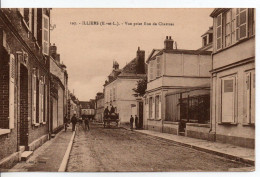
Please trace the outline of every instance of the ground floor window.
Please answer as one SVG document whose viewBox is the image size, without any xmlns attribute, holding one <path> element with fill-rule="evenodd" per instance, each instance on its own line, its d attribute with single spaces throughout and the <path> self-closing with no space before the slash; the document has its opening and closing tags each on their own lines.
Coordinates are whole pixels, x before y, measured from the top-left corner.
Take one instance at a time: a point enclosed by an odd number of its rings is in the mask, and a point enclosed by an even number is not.
<svg viewBox="0 0 260 177">
<path fill-rule="evenodd" d="M 236 87 L 236 75 L 233 75 L 229 76 L 221 78 L 221 122 L 226 123 L 231 123 L 235 121 L 235 100 L 237 99 L 236 96 L 237 91 L 235 85 Z"/>
</svg>

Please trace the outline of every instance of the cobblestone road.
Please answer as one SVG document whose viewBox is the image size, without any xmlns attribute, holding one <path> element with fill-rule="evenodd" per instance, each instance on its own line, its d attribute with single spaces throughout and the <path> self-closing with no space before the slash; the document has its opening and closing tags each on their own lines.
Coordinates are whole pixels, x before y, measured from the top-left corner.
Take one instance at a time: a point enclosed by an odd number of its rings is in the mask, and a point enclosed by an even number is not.
<svg viewBox="0 0 260 177">
<path fill-rule="evenodd" d="M 245 167 L 245 165 L 222 158 L 214 155 L 177 145 L 173 142 L 138 133 L 119 128 L 104 129 L 101 125 L 91 125 L 91 131 L 84 131 L 82 127 L 79 127 L 77 132 L 75 138 L 67 168 L 67 171 L 74 171 L 97 172 L 108 171 L 106 172 L 125 171 L 201 171 L 227 171 L 231 168 L 238 168 Z"/>
</svg>

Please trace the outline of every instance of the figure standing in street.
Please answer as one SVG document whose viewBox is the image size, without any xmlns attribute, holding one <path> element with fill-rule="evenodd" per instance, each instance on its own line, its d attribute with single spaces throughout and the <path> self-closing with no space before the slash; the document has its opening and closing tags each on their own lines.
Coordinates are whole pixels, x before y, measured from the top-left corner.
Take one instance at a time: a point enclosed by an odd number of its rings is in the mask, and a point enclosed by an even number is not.
<svg viewBox="0 0 260 177">
<path fill-rule="evenodd" d="M 107 106 L 104 111 L 104 117 L 107 118 L 109 113 L 108 106 Z"/>
<path fill-rule="evenodd" d="M 77 118 L 75 112 L 72 118 L 71 117 L 72 127 L 72 131 L 75 131 L 75 127 L 77 122 Z"/>
<path fill-rule="evenodd" d="M 88 116 L 86 116 L 84 120 L 85 126 L 85 131 L 87 127 L 88 130 L 90 130 L 89 124 L 89 120 L 90 121 Z"/>
<path fill-rule="evenodd" d="M 138 118 L 136 114 L 135 117 L 135 128 L 138 129 Z"/>
<path fill-rule="evenodd" d="M 115 107 L 114 109 L 113 104 L 110 110 L 110 114 L 111 116 L 114 112 L 115 114 Z"/>
<path fill-rule="evenodd" d="M 133 126 L 134 120 L 133 116 L 131 114 L 130 121 L 130 126 L 131 130 L 133 130 Z"/>
</svg>

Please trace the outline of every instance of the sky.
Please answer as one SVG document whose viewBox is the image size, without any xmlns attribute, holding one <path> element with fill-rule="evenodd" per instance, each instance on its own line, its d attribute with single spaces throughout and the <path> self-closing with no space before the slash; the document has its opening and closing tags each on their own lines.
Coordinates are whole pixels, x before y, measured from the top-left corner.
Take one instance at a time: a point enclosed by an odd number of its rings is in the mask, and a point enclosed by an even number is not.
<svg viewBox="0 0 260 177">
<path fill-rule="evenodd" d="M 51 11 L 51 25 L 55 28 L 50 32 L 51 44 L 55 43 L 58 52 L 61 56 L 61 60 L 67 67 L 69 78 L 69 90 L 75 93 L 76 97 L 81 101 L 86 101 L 95 98 L 96 92 L 102 92 L 104 83 L 108 76 L 112 70 L 113 61 L 117 61 L 121 69 L 135 57 L 138 46 L 145 51 L 146 60 L 152 49 L 162 49 L 164 45 L 165 36 L 172 36 L 172 39 L 177 42 L 178 49 L 199 49 L 202 45 L 201 35 L 213 24 L 213 19 L 209 16 L 213 9 L 209 8 L 200 9 L 192 8 L 150 9 L 104 9 L 92 8 L 72 9 L 53 8 Z M 100 25 L 83 25 L 83 21 L 86 23 L 92 21 L 98 22 Z M 99 22 L 120 24 L 119 26 L 105 25 L 101 26 Z M 174 25 L 159 25 L 159 23 L 169 23 Z M 142 23 L 142 25 L 132 25 L 135 23 Z M 151 23 L 151 25 L 144 25 L 144 23 Z M 153 25 L 155 23 L 158 25 Z"/>
</svg>

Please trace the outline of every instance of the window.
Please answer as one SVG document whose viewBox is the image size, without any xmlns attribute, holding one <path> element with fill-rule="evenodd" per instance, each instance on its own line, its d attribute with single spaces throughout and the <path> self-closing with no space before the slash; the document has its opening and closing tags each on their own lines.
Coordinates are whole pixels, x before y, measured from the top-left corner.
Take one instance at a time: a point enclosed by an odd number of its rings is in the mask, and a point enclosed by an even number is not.
<svg viewBox="0 0 260 177">
<path fill-rule="evenodd" d="M 227 46 L 231 45 L 231 17 L 232 19 L 231 14 L 231 10 L 229 10 L 226 14 L 225 18 L 226 17 L 225 32 L 225 46 Z"/>
<path fill-rule="evenodd" d="M 209 43 L 212 43 L 213 39 L 213 34 L 211 32 L 209 35 Z"/>
<path fill-rule="evenodd" d="M 161 102 L 160 97 L 158 94 L 155 98 L 155 119 L 160 119 L 161 117 Z"/>
<path fill-rule="evenodd" d="M 207 44 L 207 36 L 205 36 L 202 38 L 203 42 L 203 46 L 206 46 Z"/>
<path fill-rule="evenodd" d="M 161 57 L 159 56 L 157 56 L 156 59 L 157 64 L 156 77 L 160 77 L 161 75 Z"/>
<path fill-rule="evenodd" d="M 216 25 L 216 42 L 217 50 L 221 49 L 222 47 L 222 14 L 221 14 L 217 16 Z"/>
<path fill-rule="evenodd" d="M 114 86 L 113 89 L 113 100 L 116 100 L 116 90 Z"/>
<path fill-rule="evenodd" d="M 155 61 L 151 60 L 149 66 L 150 70 L 149 68 L 149 81 L 153 80 L 153 69 L 154 65 L 153 67 L 154 63 L 154 62 Z"/>
<path fill-rule="evenodd" d="M 153 97 L 150 97 L 149 100 L 149 118 L 152 119 L 153 117 Z"/>
<path fill-rule="evenodd" d="M 24 24 L 26 25 L 27 29 L 31 31 L 32 29 L 31 30 L 32 26 L 32 9 L 30 8 L 20 8 L 18 9 L 20 13 L 23 18 Z"/>
<path fill-rule="evenodd" d="M 231 123 L 235 121 L 235 109 L 236 91 L 236 76 L 232 75 L 234 76 L 229 76 L 221 79 L 221 120 L 223 123 L 228 122 L 226 123 Z"/>
<path fill-rule="evenodd" d="M 246 79 L 245 84 L 246 92 L 245 94 L 246 98 L 245 102 L 246 106 L 246 122 L 250 124 L 251 123 L 255 123 L 255 72 L 254 70 L 252 71 L 246 72 Z"/>
</svg>

